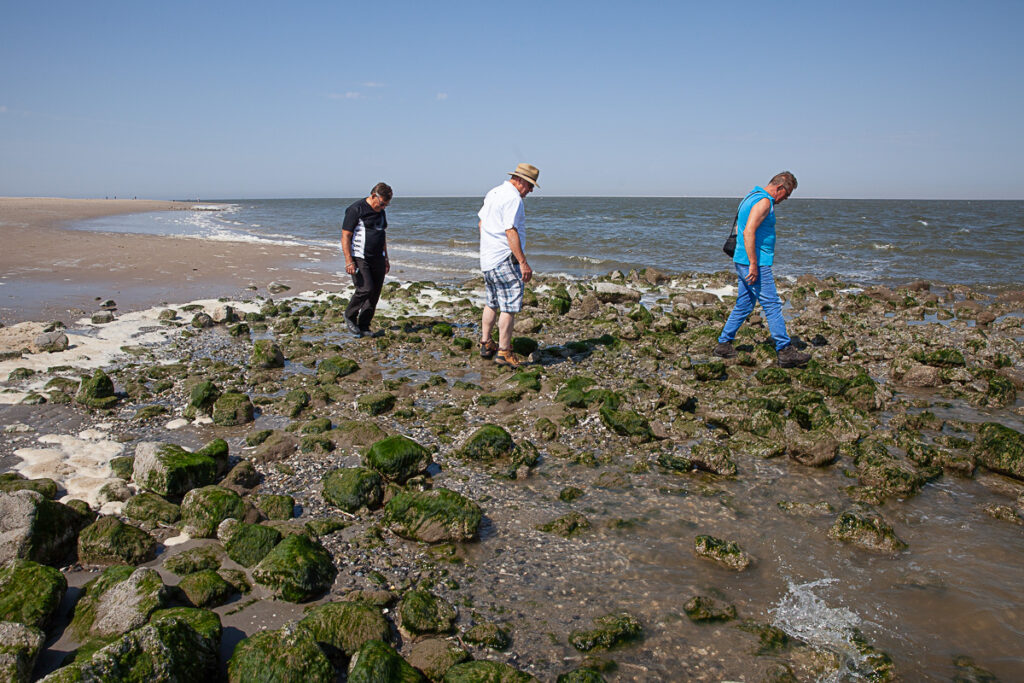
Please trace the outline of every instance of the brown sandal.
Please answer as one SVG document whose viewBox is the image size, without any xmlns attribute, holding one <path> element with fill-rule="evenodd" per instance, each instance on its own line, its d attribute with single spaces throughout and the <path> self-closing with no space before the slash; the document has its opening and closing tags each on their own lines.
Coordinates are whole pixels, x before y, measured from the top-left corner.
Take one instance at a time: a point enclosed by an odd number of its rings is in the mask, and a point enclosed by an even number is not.
<svg viewBox="0 0 1024 683">
<path fill-rule="evenodd" d="M 506 366 L 513 368 L 518 368 L 522 363 L 518 356 L 510 349 L 505 350 L 498 350 L 497 354 L 494 360 L 495 364 Z"/>
<path fill-rule="evenodd" d="M 488 340 L 479 342 L 479 350 L 481 358 L 490 359 L 494 357 L 498 350 L 498 344 L 492 340 Z"/>
</svg>

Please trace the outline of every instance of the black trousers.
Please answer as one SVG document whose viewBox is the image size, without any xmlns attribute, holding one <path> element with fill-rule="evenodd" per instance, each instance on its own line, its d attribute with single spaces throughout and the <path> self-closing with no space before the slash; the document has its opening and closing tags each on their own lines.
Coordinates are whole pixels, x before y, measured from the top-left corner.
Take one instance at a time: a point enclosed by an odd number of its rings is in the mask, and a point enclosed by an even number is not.
<svg viewBox="0 0 1024 683">
<path fill-rule="evenodd" d="M 376 309 L 385 278 L 385 258 L 375 259 L 354 258 L 356 272 L 352 275 L 355 291 L 345 311 L 345 316 L 363 330 L 368 330 Z"/>
</svg>

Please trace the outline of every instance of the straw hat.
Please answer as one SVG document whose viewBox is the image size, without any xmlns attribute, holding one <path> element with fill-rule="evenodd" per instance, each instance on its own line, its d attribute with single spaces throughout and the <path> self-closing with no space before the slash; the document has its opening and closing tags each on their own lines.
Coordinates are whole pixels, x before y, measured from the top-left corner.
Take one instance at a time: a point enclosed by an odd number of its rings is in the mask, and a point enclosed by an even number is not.
<svg viewBox="0 0 1024 683">
<path fill-rule="evenodd" d="M 540 188 L 536 181 L 539 175 L 539 170 L 533 165 L 524 163 L 520 163 L 513 172 L 509 173 L 510 176 L 515 176 L 527 181 L 536 188 Z"/>
</svg>

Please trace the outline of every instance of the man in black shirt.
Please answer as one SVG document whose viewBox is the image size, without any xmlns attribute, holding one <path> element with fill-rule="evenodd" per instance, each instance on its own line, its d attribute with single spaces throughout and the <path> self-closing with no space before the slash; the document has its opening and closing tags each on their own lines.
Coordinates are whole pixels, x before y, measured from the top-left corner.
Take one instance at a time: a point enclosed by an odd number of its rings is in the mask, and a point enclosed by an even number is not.
<svg viewBox="0 0 1024 683">
<path fill-rule="evenodd" d="M 358 338 L 369 333 L 370 323 L 374 315 L 386 274 L 391 270 L 387 253 L 385 230 L 387 226 L 385 208 L 390 202 L 393 196 L 391 187 L 382 182 L 374 186 L 369 197 L 355 202 L 346 209 L 342 230 L 341 245 L 346 264 L 345 269 L 353 278 L 355 290 L 345 311 L 346 327 Z"/>
</svg>

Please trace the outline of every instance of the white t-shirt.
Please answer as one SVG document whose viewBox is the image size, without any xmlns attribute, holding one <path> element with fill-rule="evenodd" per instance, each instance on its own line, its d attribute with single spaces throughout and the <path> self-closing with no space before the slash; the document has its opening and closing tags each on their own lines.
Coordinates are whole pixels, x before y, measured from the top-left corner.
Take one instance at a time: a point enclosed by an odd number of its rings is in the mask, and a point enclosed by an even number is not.
<svg viewBox="0 0 1024 683">
<path fill-rule="evenodd" d="M 478 215 L 480 219 L 480 265 L 482 272 L 494 269 L 511 254 L 506 231 L 513 228 L 517 230 L 521 247 L 525 248 L 525 215 L 524 202 L 517 189 L 509 180 L 488 191 Z"/>
</svg>

